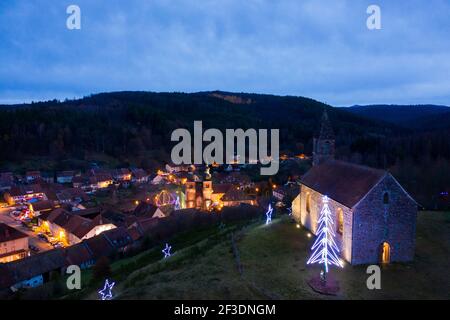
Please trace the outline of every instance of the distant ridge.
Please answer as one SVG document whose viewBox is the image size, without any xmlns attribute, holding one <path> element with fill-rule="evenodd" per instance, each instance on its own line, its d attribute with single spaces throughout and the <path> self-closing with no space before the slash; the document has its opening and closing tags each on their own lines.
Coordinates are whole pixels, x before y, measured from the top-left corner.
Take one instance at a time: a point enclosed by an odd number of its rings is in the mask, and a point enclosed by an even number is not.
<svg viewBox="0 0 450 320">
<path fill-rule="evenodd" d="M 405 128 L 431 130 L 435 129 L 450 128 L 450 107 L 442 105 L 434 105 L 430 104 L 420 105 L 392 105 L 380 104 L 378 105 L 354 105 L 345 109 L 351 113 L 373 120 L 385 122 L 397 125 Z"/>
</svg>

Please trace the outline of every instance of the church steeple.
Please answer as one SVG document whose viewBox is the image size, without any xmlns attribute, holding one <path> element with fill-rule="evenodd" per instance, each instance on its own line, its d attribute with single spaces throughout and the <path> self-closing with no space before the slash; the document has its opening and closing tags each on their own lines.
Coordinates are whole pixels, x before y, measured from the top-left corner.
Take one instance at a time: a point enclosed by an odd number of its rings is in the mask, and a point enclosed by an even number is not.
<svg viewBox="0 0 450 320">
<path fill-rule="evenodd" d="M 335 138 L 333 130 L 327 114 L 326 109 L 324 109 L 321 122 L 320 130 L 317 136 L 313 140 L 313 165 L 317 165 L 332 159 L 334 159 L 335 149 Z"/>
</svg>

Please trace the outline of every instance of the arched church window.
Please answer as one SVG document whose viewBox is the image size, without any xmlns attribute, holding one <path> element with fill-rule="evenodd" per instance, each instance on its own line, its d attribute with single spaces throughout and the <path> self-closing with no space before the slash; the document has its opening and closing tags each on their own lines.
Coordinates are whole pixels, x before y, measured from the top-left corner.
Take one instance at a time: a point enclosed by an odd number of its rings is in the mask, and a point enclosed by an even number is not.
<svg viewBox="0 0 450 320">
<path fill-rule="evenodd" d="M 342 235 L 343 234 L 344 224 L 344 217 L 343 210 L 340 208 L 338 208 L 337 213 L 337 232 Z"/>
<path fill-rule="evenodd" d="M 309 192 L 306 197 L 306 209 L 307 213 L 310 213 L 310 209 L 311 203 L 310 205 L 311 199 L 311 195 Z"/>
</svg>

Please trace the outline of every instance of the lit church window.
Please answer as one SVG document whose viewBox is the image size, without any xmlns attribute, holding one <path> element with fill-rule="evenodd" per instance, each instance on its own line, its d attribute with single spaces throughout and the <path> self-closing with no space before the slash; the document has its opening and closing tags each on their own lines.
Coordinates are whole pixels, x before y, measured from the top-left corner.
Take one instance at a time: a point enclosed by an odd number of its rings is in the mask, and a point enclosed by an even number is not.
<svg viewBox="0 0 450 320">
<path fill-rule="evenodd" d="M 344 216 L 343 211 L 340 207 L 337 211 L 337 231 L 339 234 L 343 234 L 344 224 Z"/>
</svg>

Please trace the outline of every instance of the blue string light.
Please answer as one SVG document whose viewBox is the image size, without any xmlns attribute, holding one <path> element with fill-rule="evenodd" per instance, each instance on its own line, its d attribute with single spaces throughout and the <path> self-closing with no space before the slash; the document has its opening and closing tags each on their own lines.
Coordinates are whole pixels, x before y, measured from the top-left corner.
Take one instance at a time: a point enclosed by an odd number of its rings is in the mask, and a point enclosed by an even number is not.
<svg viewBox="0 0 450 320">
<path fill-rule="evenodd" d="M 178 195 L 176 198 L 175 204 L 175 208 L 174 209 L 176 210 L 180 210 L 181 208 L 180 199 Z"/>
<path fill-rule="evenodd" d="M 169 246 L 166 242 L 166 245 L 164 249 L 162 251 L 164 255 L 164 258 L 167 258 L 171 256 L 171 246 Z"/>
<path fill-rule="evenodd" d="M 270 203 L 269 202 L 269 206 L 268 209 L 266 213 L 266 225 L 270 223 L 271 223 L 272 219 L 273 208 L 272 207 Z"/>
<path fill-rule="evenodd" d="M 112 290 L 115 284 L 115 282 L 113 282 L 109 283 L 108 279 L 106 279 L 103 289 L 97 292 L 101 295 L 101 300 L 111 300 L 113 297 Z"/>
</svg>

